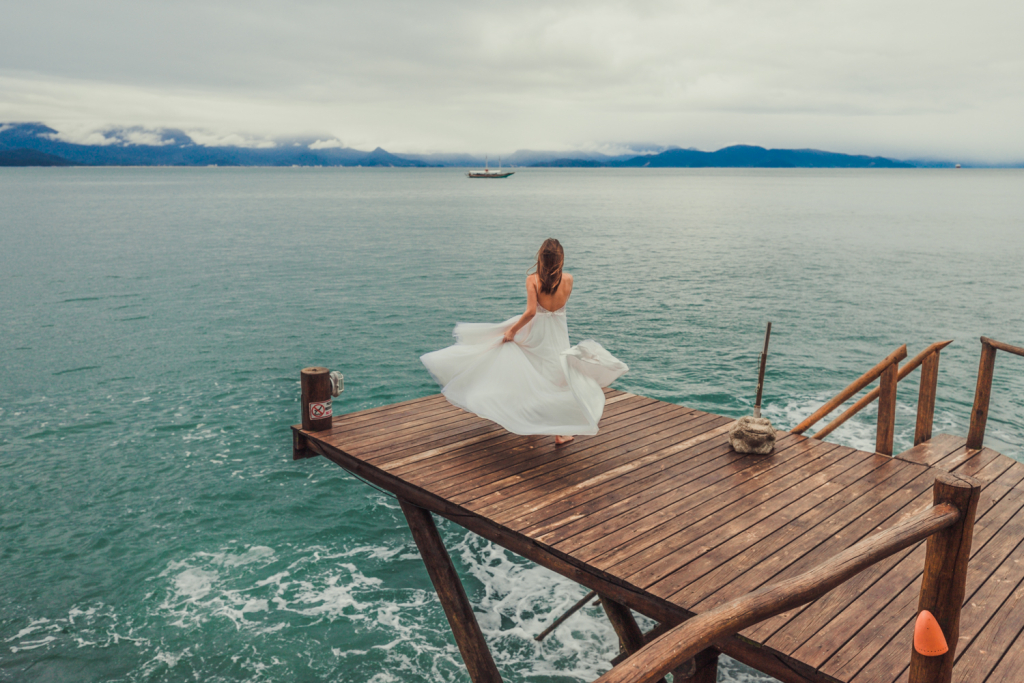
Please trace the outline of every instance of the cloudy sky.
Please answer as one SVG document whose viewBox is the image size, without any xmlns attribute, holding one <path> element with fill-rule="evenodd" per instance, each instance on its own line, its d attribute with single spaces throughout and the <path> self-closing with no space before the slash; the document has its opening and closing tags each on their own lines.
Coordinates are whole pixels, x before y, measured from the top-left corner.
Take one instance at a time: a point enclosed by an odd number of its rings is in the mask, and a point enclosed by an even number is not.
<svg viewBox="0 0 1024 683">
<path fill-rule="evenodd" d="M 182 128 L 206 143 L 258 143 L 269 137 L 313 136 L 362 149 L 382 146 L 391 151 L 509 153 L 516 149 L 619 151 L 642 143 L 669 144 L 712 150 L 735 142 L 780 147 L 813 147 L 845 152 L 985 161 L 1024 161 L 1024 3 L 1019 0 L 844 0 L 584 1 L 365 2 L 134 0 L 0 0 L 0 122 L 41 121 L 80 141 L 107 125 Z"/>
</svg>

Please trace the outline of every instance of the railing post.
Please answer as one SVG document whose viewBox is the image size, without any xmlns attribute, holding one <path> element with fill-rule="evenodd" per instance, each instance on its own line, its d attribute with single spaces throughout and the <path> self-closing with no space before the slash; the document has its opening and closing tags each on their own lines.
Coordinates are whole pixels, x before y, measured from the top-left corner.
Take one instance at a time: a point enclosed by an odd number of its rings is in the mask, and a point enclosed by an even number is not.
<svg viewBox="0 0 1024 683">
<path fill-rule="evenodd" d="M 914 443 L 915 446 L 931 439 L 935 404 L 937 389 L 937 383 L 940 355 L 940 351 L 935 351 L 923 361 L 921 372 Z"/>
<path fill-rule="evenodd" d="M 995 357 L 997 349 L 982 338 L 982 346 L 974 404 L 972 409 L 970 426 L 966 446 L 971 449 L 982 449 L 985 434 L 993 377 Z"/>
<path fill-rule="evenodd" d="M 926 557 L 918 608 L 918 613 L 925 609 L 931 612 L 941 628 L 949 649 L 944 655 L 926 656 L 919 653 L 912 646 L 909 683 L 950 683 L 958 640 L 960 615 L 965 593 L 966 577 L 971 547 L 975 513 L 981 490 L 981 483 L 971 478 L 942 473 L 936 478 L 933 490 L 934 504 L 948 503 L 955 506 L 962 514 L 956 523 L 930 536 L 927 541 Z"/>
<path fill-rule="evenodd" d="M 893 452 L 896 400 L 898 377 L 898 361 L 895 361 L 884 369 L 881 375 L 876 435 L 876 452 L 891 456 Z"/>
</svg>

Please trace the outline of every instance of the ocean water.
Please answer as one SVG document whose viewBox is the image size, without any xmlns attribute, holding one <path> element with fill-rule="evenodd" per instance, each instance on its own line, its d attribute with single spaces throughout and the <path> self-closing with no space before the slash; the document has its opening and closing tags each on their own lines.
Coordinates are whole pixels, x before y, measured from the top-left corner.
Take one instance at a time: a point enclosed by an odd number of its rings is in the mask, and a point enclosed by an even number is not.
<svg viewBox="0 0 1024 683">
<path fill-rule="evenodd" d="M 345 373 L 346 389 L 334 410 L 347 413 L 435 392 L 417 356 L 448 344 L 454 321 L 500 321 L 521 311 L 525 273 L 542 238 L 559 237 L 577 282 L 568 310 L 571 337 L 597 339 L 632 367 L 617 388 L 736 417 L 750 412 L 765 321 L 774 322 L 763 410 L 780 428 L 789 428 L 903 342 L 912 355 L 934 340 L 956 339 L 942 355 L 935 430 L 966 435 L 982 334 L 1024 345 L 1024 172 L 969 170 L 694 170 L 522 169 L 503 182 L 468 181 L 458 169 L 0 169 L 0 681 L 341 681 L 385 683 L 468 681 L 446 622 L 396 503 L 321 458 L 292 462 L 289 426 L 298 419 L 299 369 L 317 363 Z M 586 590 L 442 520 L 441 528 L 506 682 L 590 681 L 606 669 L 618 646 L 598 607 L 585 609 L 541 645 L 531 638 Z M 1024 359 L 999 354 L 986 444 L 1024 460 Z M 896 448 L 912 443 L 917 374 L 900 386 Z M 870 409 L 832 435 L 840 443 L 871 448 L 874 414 Z M 719 680 L 737 683 L 772 680 L 726 659 Z"/>
</svg>

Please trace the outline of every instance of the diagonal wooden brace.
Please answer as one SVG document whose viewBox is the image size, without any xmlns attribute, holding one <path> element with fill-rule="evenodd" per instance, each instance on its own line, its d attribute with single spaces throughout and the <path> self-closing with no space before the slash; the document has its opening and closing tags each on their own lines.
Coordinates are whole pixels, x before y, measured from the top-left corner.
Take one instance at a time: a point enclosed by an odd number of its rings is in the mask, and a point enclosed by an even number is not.
<svg viewBox="0 0 1024 683">
<path fill-rule="evenodd" d="M 399 498 L 402 511 L 406 517 L 414 539 L 426 566 L 429 575 L 442 605 L 463 659 L 473 683 L 501 683 L 501 678 L 460 580 L 440 537 L 430 512 Z"/>
</svg>

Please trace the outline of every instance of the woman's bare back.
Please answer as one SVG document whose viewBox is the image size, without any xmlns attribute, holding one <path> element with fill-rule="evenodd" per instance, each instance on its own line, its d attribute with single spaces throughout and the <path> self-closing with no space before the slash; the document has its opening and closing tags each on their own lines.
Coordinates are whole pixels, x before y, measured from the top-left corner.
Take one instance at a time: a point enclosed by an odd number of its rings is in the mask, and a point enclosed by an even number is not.
<svg viewBox="0 0 1024 683">
<path fill-rule="evenodd" d="M 563 273 L 561 281 L 555 291 L 550 294 L 541 293 L 539 277 L 535 274 L 530 275 L 529 280 L 530 285 L 534 290 L 536 294 L 538 303 L 547 311 L 556 311 L 565 306 L 571 294 L 573 283 L 573 276 L 567 273 Z"/>
</svg>

